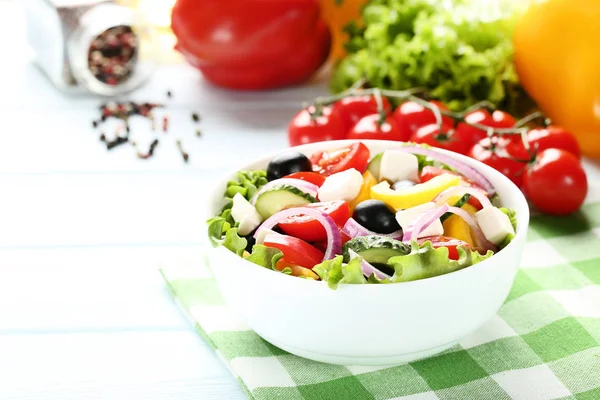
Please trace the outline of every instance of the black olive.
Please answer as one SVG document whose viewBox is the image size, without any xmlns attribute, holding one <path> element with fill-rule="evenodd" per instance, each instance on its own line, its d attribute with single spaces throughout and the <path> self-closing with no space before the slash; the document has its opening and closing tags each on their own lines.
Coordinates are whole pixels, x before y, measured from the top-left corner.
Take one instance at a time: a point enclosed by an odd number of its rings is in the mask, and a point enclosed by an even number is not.
<svg viewBox="0 0 600 400">
<path fill-rule="evenodd" d="M 400 227 L 395 217 L 395 212 L 383 202 L 379 200 L 366 200 L 357 205 L 354 212 L 353 217 L 359 224 L 371 231 L 384 234 L 391 233 L 400 229 Z"/>
<path fill-rule="evenodd" d="M 416 185 L 416 183 L 412 181 L 408 180 L 401 180 L 403 181 L 399 181 L 393 184 L 392 188 L 393 190 L 397 190 L 401 188 L 411 187 Z"/>
<path fill-rule="evenodd" d="M 312 171 L 312 164 L 308 158 L 302 153 L 294 151 L 288 151 L 273 158 L 269 163 L 267 169 L 267 179 L 270 181 L 281 178 L 292 173 L 306 171 Z"/>
<path fill-rule="evenodd" d="M 256 244 L 256 240 L 253 235 L 254 235 L 255 231 L 254 231 L 249 234 L 243 237 L 247 240 L 247 244 L 245 250 L 251 253 L 252 251 L 253 246 Z"/>
</svg>

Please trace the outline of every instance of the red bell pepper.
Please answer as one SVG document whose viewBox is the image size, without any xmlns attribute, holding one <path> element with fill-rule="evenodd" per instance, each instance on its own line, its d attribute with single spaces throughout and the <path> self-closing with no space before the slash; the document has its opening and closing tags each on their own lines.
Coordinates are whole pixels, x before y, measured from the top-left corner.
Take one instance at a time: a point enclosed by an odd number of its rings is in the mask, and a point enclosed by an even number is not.
<svg viewBox="0 0 600 400">
<path fill-rule="evenodd" d="M 331 39 L 329 31 L 319 14 L 318 0 L 221 0 L 177 0 L 172 12 L 172 29 L 178 41 L 176 47 L 190 64 L 198 68 L 208 80 L 216 85 L 236 89 L 268 89 L 300 83 L 308 79 L 326 60 L 330 49 Z"/>
</svg>

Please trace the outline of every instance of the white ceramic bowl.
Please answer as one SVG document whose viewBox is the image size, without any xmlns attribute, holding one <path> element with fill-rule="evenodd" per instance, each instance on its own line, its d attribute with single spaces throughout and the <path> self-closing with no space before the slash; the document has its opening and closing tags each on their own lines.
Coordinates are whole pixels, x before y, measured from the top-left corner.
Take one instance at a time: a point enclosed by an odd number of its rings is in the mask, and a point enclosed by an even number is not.
<svg viewBox="0 0 600 400">
<path fill-rule="evenodd" d="M 224 298 L 258 335 L 274 345 L 296 355 L 322 362 L 349 365 L 391 365 L 427 357 L 446 350 L 479 328 L 497 312 L 508 295 L 517 271 L 526 237 L 529 218 L 528 206 L 522 193 L 508 178 L 491 168 L 467 157 L 444 152 L 476 168 L 491 181 L 501 198 L 502 205 L 517 210 L 518 224 L 515 238 L 504 250 L 479 264 L 445 275 L 411 282 L 381 285 L 340 285 L 337 290 L 330 290 L 325 282 L 306 280 L 274 272 L 246 261 L 222 247 L 209 250 L 209 262 Z M 354 141 L 318 142 L 294 148 L 308 155 L 316 151 L 346 146 Z M 215 216 L 223 205 L 223 195 L 228 179 L 224 179 L 212 192 L 208 215 Z M 401 143 L 384 141 L 363 141 L 370 149 L 372 154 L 399 147 Z M 249 165 L 241 166 L 235 170 L 265 168 L 270 159 L 277 154 L 271 154 Z"/>
</svg>

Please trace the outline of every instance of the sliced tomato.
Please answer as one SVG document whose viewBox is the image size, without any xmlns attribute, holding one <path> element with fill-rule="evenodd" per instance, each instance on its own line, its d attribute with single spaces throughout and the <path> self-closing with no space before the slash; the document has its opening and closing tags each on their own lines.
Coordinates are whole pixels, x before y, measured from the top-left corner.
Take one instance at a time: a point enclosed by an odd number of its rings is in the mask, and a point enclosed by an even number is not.
<svg viewBox="0 0 600 400">
<path fill-rule="evenodd" d="M 462 180 L 465 185 L 477 188 L 486 191 L 475 183 L 467 178 L 459 174 L 442 168 L 431 166 L 425 166 L 422 170 L 420 176 L 420 180 L 422 183 L 427 181 L 437 176 L 444 174 L 449 174 L 457 176 L 460 176 Z M 469 199 L 468 203 L 479 210 L 481 210 L 482 206 L 478 199 L 472 196 Z"/>
<path fill-rule="evenodd" d="M 301 266 L 306 268 L 311 269 L 316 265 L 322 262 L 325 253 L 323 253 L 303 240 L 294 237 L 283 235 L 268 235 L 264 242 L 265 246 L 279 249 L 283 254 L 285 260 L 289 263 Z"/>
<path fill-rule="evenodd" d="M 287 234 L 309 242 L 314 242 L 325 241 L 327 237 L 324 227 L 318 221 L 311 217 L 301 214 L 297 216 L 289 217 L 278 224 L 279 228 Z M 339 200 L 334 201 L 308 204 L 302 207 L 313 208 L 327 214 L 333 219 L 337 226 L 341 228 L 350 217 L 348 202 Z"/>
<path fill-rule="evenodd" d="M 297 172 L 286 176 L 283 178 L 291 178 L 303 180 L 314 184 L 320 187 L 324 182 L 326 178 L 326 177 L 318 173 L 314 172 Z"/>
<path fill-rule="evenodd" d="M 317 172 L 325 176 L 327 176 L 353 168 L 362 173 L 366 170 L 370 156 L 370 151 L 363 143 L 358 142 L 344 148 L 317 152 L 311 156 L 311 161 L 313 165 L 313 171 Z"/>
<path fill-rule="evenodd" d="M 433 247 L 436 248 L 444 247 L 448 248 L 449 252 L 449 259 L 454 260 L 458 260 L 459 256 L 457 248 L 460 246 L 463 246 L 468 248 L 470 247 L 468 243 L 457 239 L 444 236 L 435 236 L 429 237 L 422 238 L 418 240 L 419 246 L 426 241 L 431 241 Z"/>
<path fill-rule="evenodd" d="M 317 274 L 310 269 L 293 264 L 288 262 L 283 258 L 277 262 L 276 266 L 277 270 L 282 271 L 286 268 L 290 268 L 292 276 L 311 278 L 317 280 L 321 279 Z"/>
</svg>

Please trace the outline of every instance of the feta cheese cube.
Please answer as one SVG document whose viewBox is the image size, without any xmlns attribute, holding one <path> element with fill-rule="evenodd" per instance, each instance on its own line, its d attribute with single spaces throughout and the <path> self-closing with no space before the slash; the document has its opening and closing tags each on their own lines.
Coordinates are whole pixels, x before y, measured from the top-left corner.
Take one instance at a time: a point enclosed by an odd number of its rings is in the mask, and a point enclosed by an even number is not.
<svg viewBox="0 0 600 400">
<path fill-rule="evenodd" d="M 416 156 L 412 154 L 399 151 L 385 151 L 382 156 L 380 167 L 379 179 L 381 180 L 385 179 L 391 182 L 396 182 L 404 180 L 409 180 L 413 182 L 419 182 L 418 173 L 419 173 L 418 160 Z"/>
<path fill-rule="evenodd" d="M 497 245 L 501 243 L 505 239 L 508 234 L 516 234 L 508 216 L 502 212 L 499 208 L 493 207 L 486 207 L 476 213 L 475 217 L 485 237 L 491 242 Z"/>
<path fill-rule="evenodd" d="M 246 235 L 250 233 L 260 225 L 262 221 L 262 218 L 253 205 L 245 199 L 245 197 L 237 192 L 233 198 L 233 205 L 231 211 L 231 215 L 235 222 L 239 222 L 238 234 L 242 235 Z"/>
<path fill-rule="evenodd" d="M 432 210 L 436 207 L 434 202 L 429 202 L 404 210 L 396 212 L 396 219 L 404 231 L 408 230 L 416 221 L 420 215 L 427 211 Z M 444 229 L 440 219 L 439 218 L 430 225 L 418 235 L 418 238 L 443 235 Z"/>
<path fill-rule="evenodd" d="M 353 168 L 348 170 L 334 174 L 328 177 L 318 191 L 318 199 L 323 202 L 337 200 L 351 201 L 359 194 L 363 181 L 363 177 L 361 173 Z"/>
<path fill-rule="evenodd" d="M 279 233 L 274 231 L 270 229 L 262 228 L 257 233 L 257 235 L 255 239 L 255 244 L 263 244 L 267 235 L 272 235 L 270 234 L 276 235 L 280 235 Z"/>
</svg>

